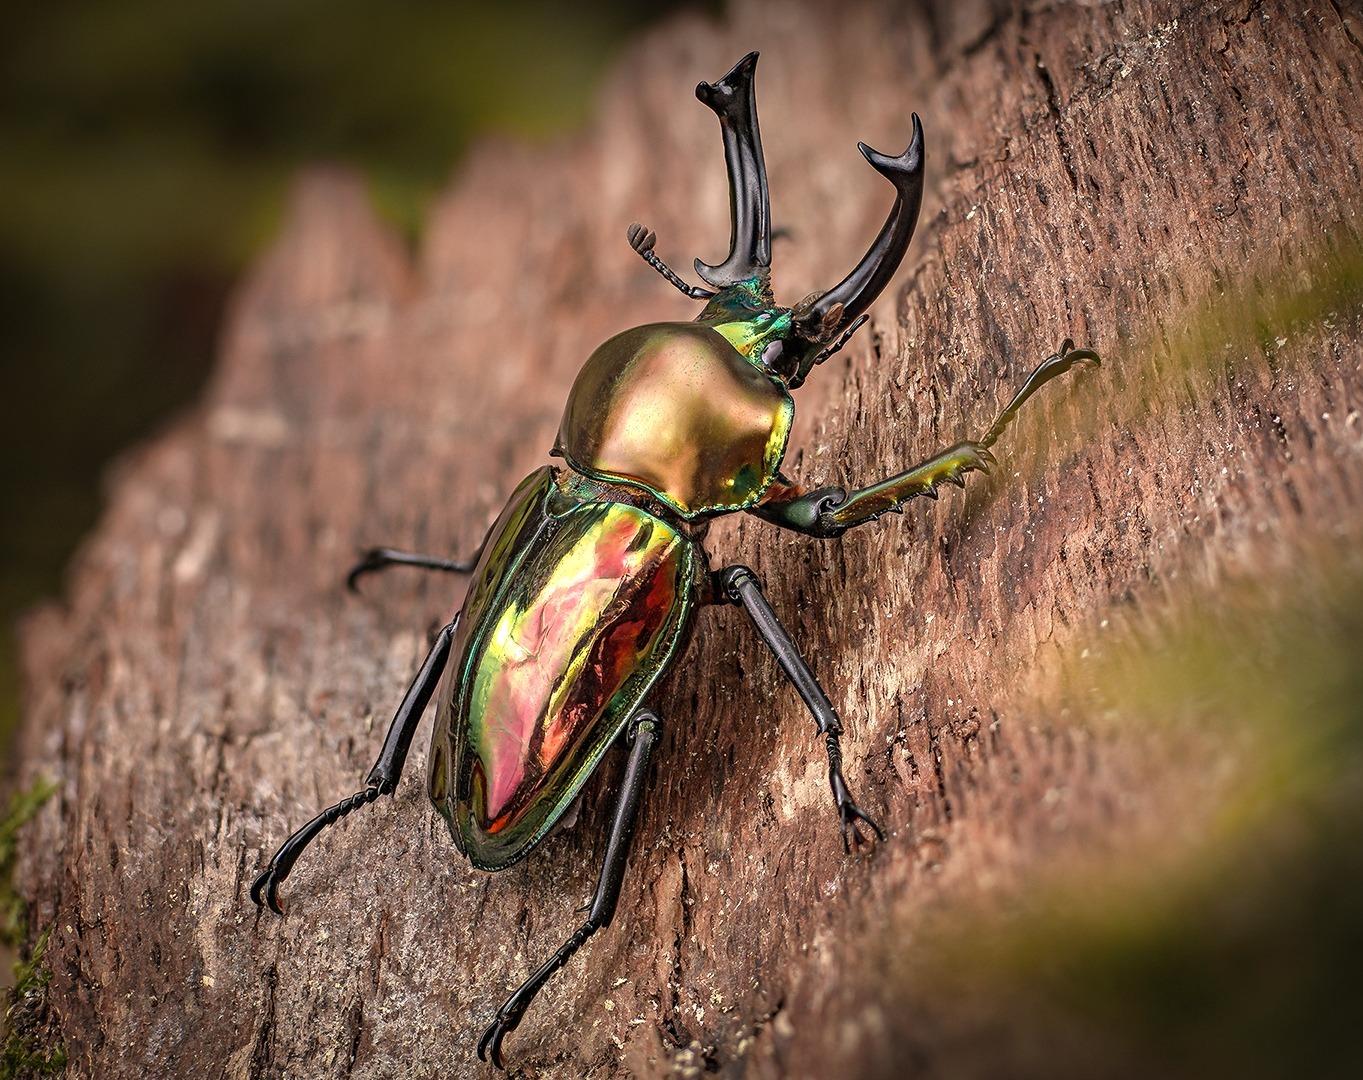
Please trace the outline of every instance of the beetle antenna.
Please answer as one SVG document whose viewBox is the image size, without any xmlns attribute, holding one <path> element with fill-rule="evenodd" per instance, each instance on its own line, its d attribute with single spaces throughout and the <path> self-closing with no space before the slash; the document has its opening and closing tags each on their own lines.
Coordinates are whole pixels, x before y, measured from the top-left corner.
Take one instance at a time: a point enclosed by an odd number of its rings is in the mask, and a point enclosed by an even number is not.
<svg viewBox="0 0 1363 1080">
<path fill-rule="evenodd" d="M 629 226 L 627 236 L 631 247 L 655 270 L 666 280 L 689 298 L 697 300 L 708 300 L 716 296 L 715 292 L 699 286 L 689 284 L 669 267 L 655 252 L 656 234 L 645 226 L 636 222 Z"/>
</svg>

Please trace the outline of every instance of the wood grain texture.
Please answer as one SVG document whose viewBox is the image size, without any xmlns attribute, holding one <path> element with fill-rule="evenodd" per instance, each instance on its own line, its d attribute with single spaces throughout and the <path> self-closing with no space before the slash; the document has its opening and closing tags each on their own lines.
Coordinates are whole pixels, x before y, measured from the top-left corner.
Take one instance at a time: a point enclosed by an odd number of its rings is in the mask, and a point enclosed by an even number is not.
<svg viewBox="0 0 1363 1080">
<path fill-rule="evenodd" d="M 468 551 L 517 481 L 546 458 L 569 381 L 595 344 L 626 326 L 695 311 L 642 265 L 623 239 L 630 220 L 646 221 L 674 266 L 720 254 L 729 230 L 719 135 L 690 88 L 760 46 L 758 92 L 777 225 L 776 290 L 788 302 L 837 280 L 863 252 L 892 195 L 852 149 L 855 138 L 898 152 L 916 110 L 927 128 L 929 183 L 918 239 L 867 331 L 801 389 L 789 472 L 812 484 L 872 481 L 982 428 L 1024 373 L 1067 335 L 1104 352 L 1104 371 L 1050 388 L 1002 445 L 999 475 L 828 544 L 804 541 L 749 519 L 719 523 L 708 542 L 714 562 L 753 565 L 847 721 L 847 778 L 890 837 L 872 857 L 843 857 L 813 726 L 738 611 L 705 612 L 693 647 L 655 703 L 667 721 L 617 919 L 543 995 L 506 1050 L 527 1075 L 823 1076 L 1006 1070 L 1019 1062 L 997 1016 L 965 1021 L 942 999 L 907 1029 L 882 994 L 890 937 L 948 896 L 1013 896 L 1036 867 L 1076 849 L 1110 849 L 1197 811 L 1199 793 L 1169 779 L 1146 744 L 1093 735 L 1038 708 L 1038 686 L 1108 610 L 1158 603 L 1169 589 L 1274 557 L 1320 523 L 1356 517 L 1363 486 L 1358 328 L 1343 320 L 1280 347 L 1296 355 L 1290 378 L 1273 346 L 1198 378 L 1167 378 L 1161 345 L 1194 307 L 1256 265 L 1297 265 L 1322 236 L 1358 240 L 1363 68 L 1356 30 L 1332 3 L 1140 2 L 999 8 L 977 2 L 923 14 L 895 5 L 736 4 L 722 24 L 683 16 L 648 36 L 611 73 L 589 130 L 542 146 L 486 142 L 459 168 L 412 259 L 377 221 L 353 176 L 321 171 L 300 179 L 280 238 L 237 296 L 203 406 L 117 467 L 104 520 L 72 570 L 68 602 L 28 621 L 22 773 L 56 777 L 61 791 L 28 832 L 18 880 L 50 942 L 49 1036 L 66 1047 L 72 1076 L 478 1076 L 472 1047 L 503 995 L 570 932 L 593 885 L 618 762 L 592 790 L 577 824 L 520 867 L 488 877 L 462 863 L 422 791 L 425 727 L 400 791 L 327 834 L 285 884 L 286 919 L 257 914 L 245 890 L 287 830 L 357 786 L 433 629 L 458 605 L 462 585 L 398 570 L 349 598 L 339 584 L 356 548 L 379 542 L 446 553 Z"/>
</svg>

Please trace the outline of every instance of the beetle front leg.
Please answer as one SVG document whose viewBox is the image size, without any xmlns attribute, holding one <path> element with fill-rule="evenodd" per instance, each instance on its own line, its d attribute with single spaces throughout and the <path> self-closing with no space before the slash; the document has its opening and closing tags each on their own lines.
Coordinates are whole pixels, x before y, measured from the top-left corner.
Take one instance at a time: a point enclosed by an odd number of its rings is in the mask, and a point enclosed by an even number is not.
<svg viewBox="0 0 1363 1080">
<path fill-rule="evenodd" d="M 534 998 L 548 981 L 596 931 L 609 926 L 616 910 L 649 762 L 661 732 L 661 721 L 652 711 L 640 710 L 631 720 L 627 734 L 630 744 L 630 754 L 611 826 L 605 858 L 587 919 L 547 961 L 506 999 L 480 1040 L 477 1051 L 480 1060 L 490 1060 L 499 1069 L 504 1068 L 500 1047 L 506 1035 L 517 1027 Z"/>
<path fill-rule="evenodd" d="M 753 509 L 754 514 L 777 525 L 817 538 L 834 538 L 854 527 L 871 522 L 888 512 L 899 512 L 905 502 L 919 496 L 936 499 L 942 482 L 965 487 L 965 476 L 973 471 L 988 472 L 997 462 L 990 450 L 1022 406 L 1043 385 L 1081 363 L 1099 364 L 1098 354 L 1086 349 L 1075 349 L 1071 340 L 1066 339 L 1060 349 L 1037 367 L 980 440 L 960 442 L 905 471 L 870 486 L 850 492 L 836 485 L 801 494 L 792 488 Z"/>
<path fill-rule="evenodd" d="M 949 448 L 901 473 L 870 486 L 850 492 L 839 486 L 831 486 L 783 499 L 775 499 L 754 509 L 756 515 L 779 526 L 821 539 L 836 538 L 851 528 L 874 521 L 886 513 L 900 512 L 904 503 L 916 497 L 938 498 L 937 486 L 945 482 L 964 488 L 964 477 L 973 470 L 988 473 L 997 462 L 989 450 L 978 443 L 963 442 Z"/>
<path fill-rule="evenodd" d="M 718 594 L 744 608 L 764 641 L 810 711 L 825 741 L 829 766 L 828 773 L 830 785 L 839 817 L 845 852 L 868 841 L 858 825 L 864 822 L 882 842 L 884 835 L 879 825 L 859 808 L 849 792 L 842 771 L 841 735 L 843 730 L 841 722 L 829 699 L 766 599 L 752 570 L 743 565 L 734 565 L 719 571 L 716 577 Z"/>
</svg>

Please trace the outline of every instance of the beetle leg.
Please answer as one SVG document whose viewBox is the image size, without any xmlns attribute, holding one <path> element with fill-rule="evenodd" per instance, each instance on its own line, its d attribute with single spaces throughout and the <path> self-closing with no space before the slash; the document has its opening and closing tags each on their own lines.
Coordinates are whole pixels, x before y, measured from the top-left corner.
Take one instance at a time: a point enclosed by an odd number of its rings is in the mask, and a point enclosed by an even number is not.
<svg viewBox="0 0 1363 1080">
<path fill-rule="evenodd" d="M 395 791 L 415 732 L 448 660 L 454 630 L 458 617 L 441 630 L 427 657 L 396 711 L 378 758 L 368 774 L 363 789 L 323 811 L 289 837 L 281 846 L 251 886 L 250 897 L 259 906 L 267 906 L 277 914 L 284 914 L 278 899 L 278 889 L 303 851 L 324 829 L 358 808 Z"/>
<path fill-rule="evenodd" d="M 660 734 L 661 722 L 651 711 L 641 710 L 632 718 L 628 731 L 631 749 L 609 834 L 605 858 L 587 919 L 549 959 L 506 999 L 480 1040 L 477 1051 L 481 1060 L 490 1060 L 499 1069 L 505 1068 L 500 1047 L 506 1035 L 517 1027 L 530 1003 L 548 981 L 596 931 L 609 926 L 616 909 L 649 761 Z"/>
<path fill-rule="evenodd" d="M 1096 367 L 1101 364 L 1098 354 L 1092 350 L 1075 348 L 1073 339 L 1065 338 L 1058 351 L 1042 361 L 999 415 L 980 443 L 986 449 L 994 445 L 1006 427 L 1012 422 L 1021 406 L 1046 383 L 1066 373 L 1077 364 L 1091 364 Z"/>
<path fill-rule="evenodd" d="M 350 591 L 359 594 L 359 580 L 364 574 L 379 571 L 395 564 L 455 573 L 469 573 L 474 571 L 483 549 L 481 545 L 468 559 L 455 560 L 383 547 L 375 547 L 363 552 L 361 559 L 349 571 L 346 578 L 346 586 Z"/>
<path fill-rule="evenodd" d="M 990 450 L 1022 406 L 1043 385 L 1081 363 L 1099 364 L 1098 354 L 1086 349 L 1075 349 L 1071 340 L 1066 339 L 1059 351 L 1046 359 L 1033 372 L 979 441 L 960 442 L 901 473 L 864 488 L 849 492 L 838 485 L 802 493 L 787 484 L 773 500 L 753 508 L 752 513 L 781 527 L 819 538 L 834 538 L 854 527 L 870 522 L 889 512 L 900 512 L 904 503 L 916 497 L 938 498 L 941 483 L 965 487 L 964 477 L 972 471 L 988 472 L 997 462 Z"/>
<path fill-rule="evenodd" d="M 850 794 L 843 776 L 840 739 L 843 729 L 840 719 L 819 683 L 763 594 L 755 574 L 747 566 L 735 565 L 719 571 L 718 578 L 720 595 L 743 606 L 764 641 L 810 711 L 825 741 L 829 765 L 829 781 L 839 817 L 845 851 L 850 851 L 853 845 L 859 847 L 868 840 L 859 827 L 862 822 L 883 842 L 884 836 L 880 826 L 859 808 Z"/>
</svg>

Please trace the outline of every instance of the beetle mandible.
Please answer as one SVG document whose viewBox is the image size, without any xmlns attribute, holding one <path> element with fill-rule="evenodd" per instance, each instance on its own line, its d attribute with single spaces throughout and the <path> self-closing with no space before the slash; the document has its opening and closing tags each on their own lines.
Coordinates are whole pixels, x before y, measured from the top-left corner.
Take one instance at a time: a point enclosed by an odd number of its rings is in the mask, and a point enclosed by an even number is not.
<svg viewBox="0 0 1363 1080">
<path fill-rule="evenodd" d="M 584 923 L 503 1004 L 480 1041 L 478 1055 L 502 1067 L 502 1043 L 543 985 L 614 913 L 648 767 L 662 723 L 645 703 L 651 689 L 682 653 L 697 608 L 714 603 L 739 604 L 808 708 L 825 743 L 830 786 L 846 849 L 884 835 L 856 803 L 843 776 L 839 717 L 749 569 L 738 564 L 711 572 L 702 541 L 710 519 L 741 510 L 815 539 L 835 538 L 947 483 L 965 487 L 965 475 L 996 463 L 990 449 L 1023 403 L 1043 384 L 1097 355 L 1068 341 L 1038 366 L 981 439 L 959 443 L 896 475 L 855 491 L 833 486 L 807 491 L 780 471 L 793 416 L 792 389 L 847 343 L 897 269 L 914 233 L 924 184 L 923 132 L 916 114 L 905 153 L 890 157 L 858 144 L 866 160 L 897 189 L 889 216 L 866 256 L 840 283 L 789 308 L 776 305 L 770 286 L 771 227 L 767 183 L 754 97 L 755 51 L 713 84 L 700 82 L 696 94 L 719 118 L 730 185 L 731 245 L 723 263 L 694 263 L 706 286 L 689 285 L 655 254 L 655 233 L 636 223 L 627 232 L 632 247 L 669 282 L 705 307 L 693 322 L 656 323 L 627 330 L 603 343 L 588 359 L 570 391 L 553 455 L 565 465 L 539 468 L 521 483 L 471 559 L 457 561 L 380 547 L 370 551 L 347 578 L 353 590 L 362 574 L 398 564 L 472 575 L 461 610 L 440 633 L 403 699 L 362 790 L 320 813 L 285 841 L 250 889 L 253 900 L 281 913 L 277 892 L 303 850 L 326 826 L 395 789 L 422 713 L 440 684 L 436 721 L 428 761 L 428 792 L 462 853 L 480 870 L 499 871 L 523 859 L 562 818 L 611 745 L 622 740 L 629 754 L 597 887 Z"/>
</svg>

